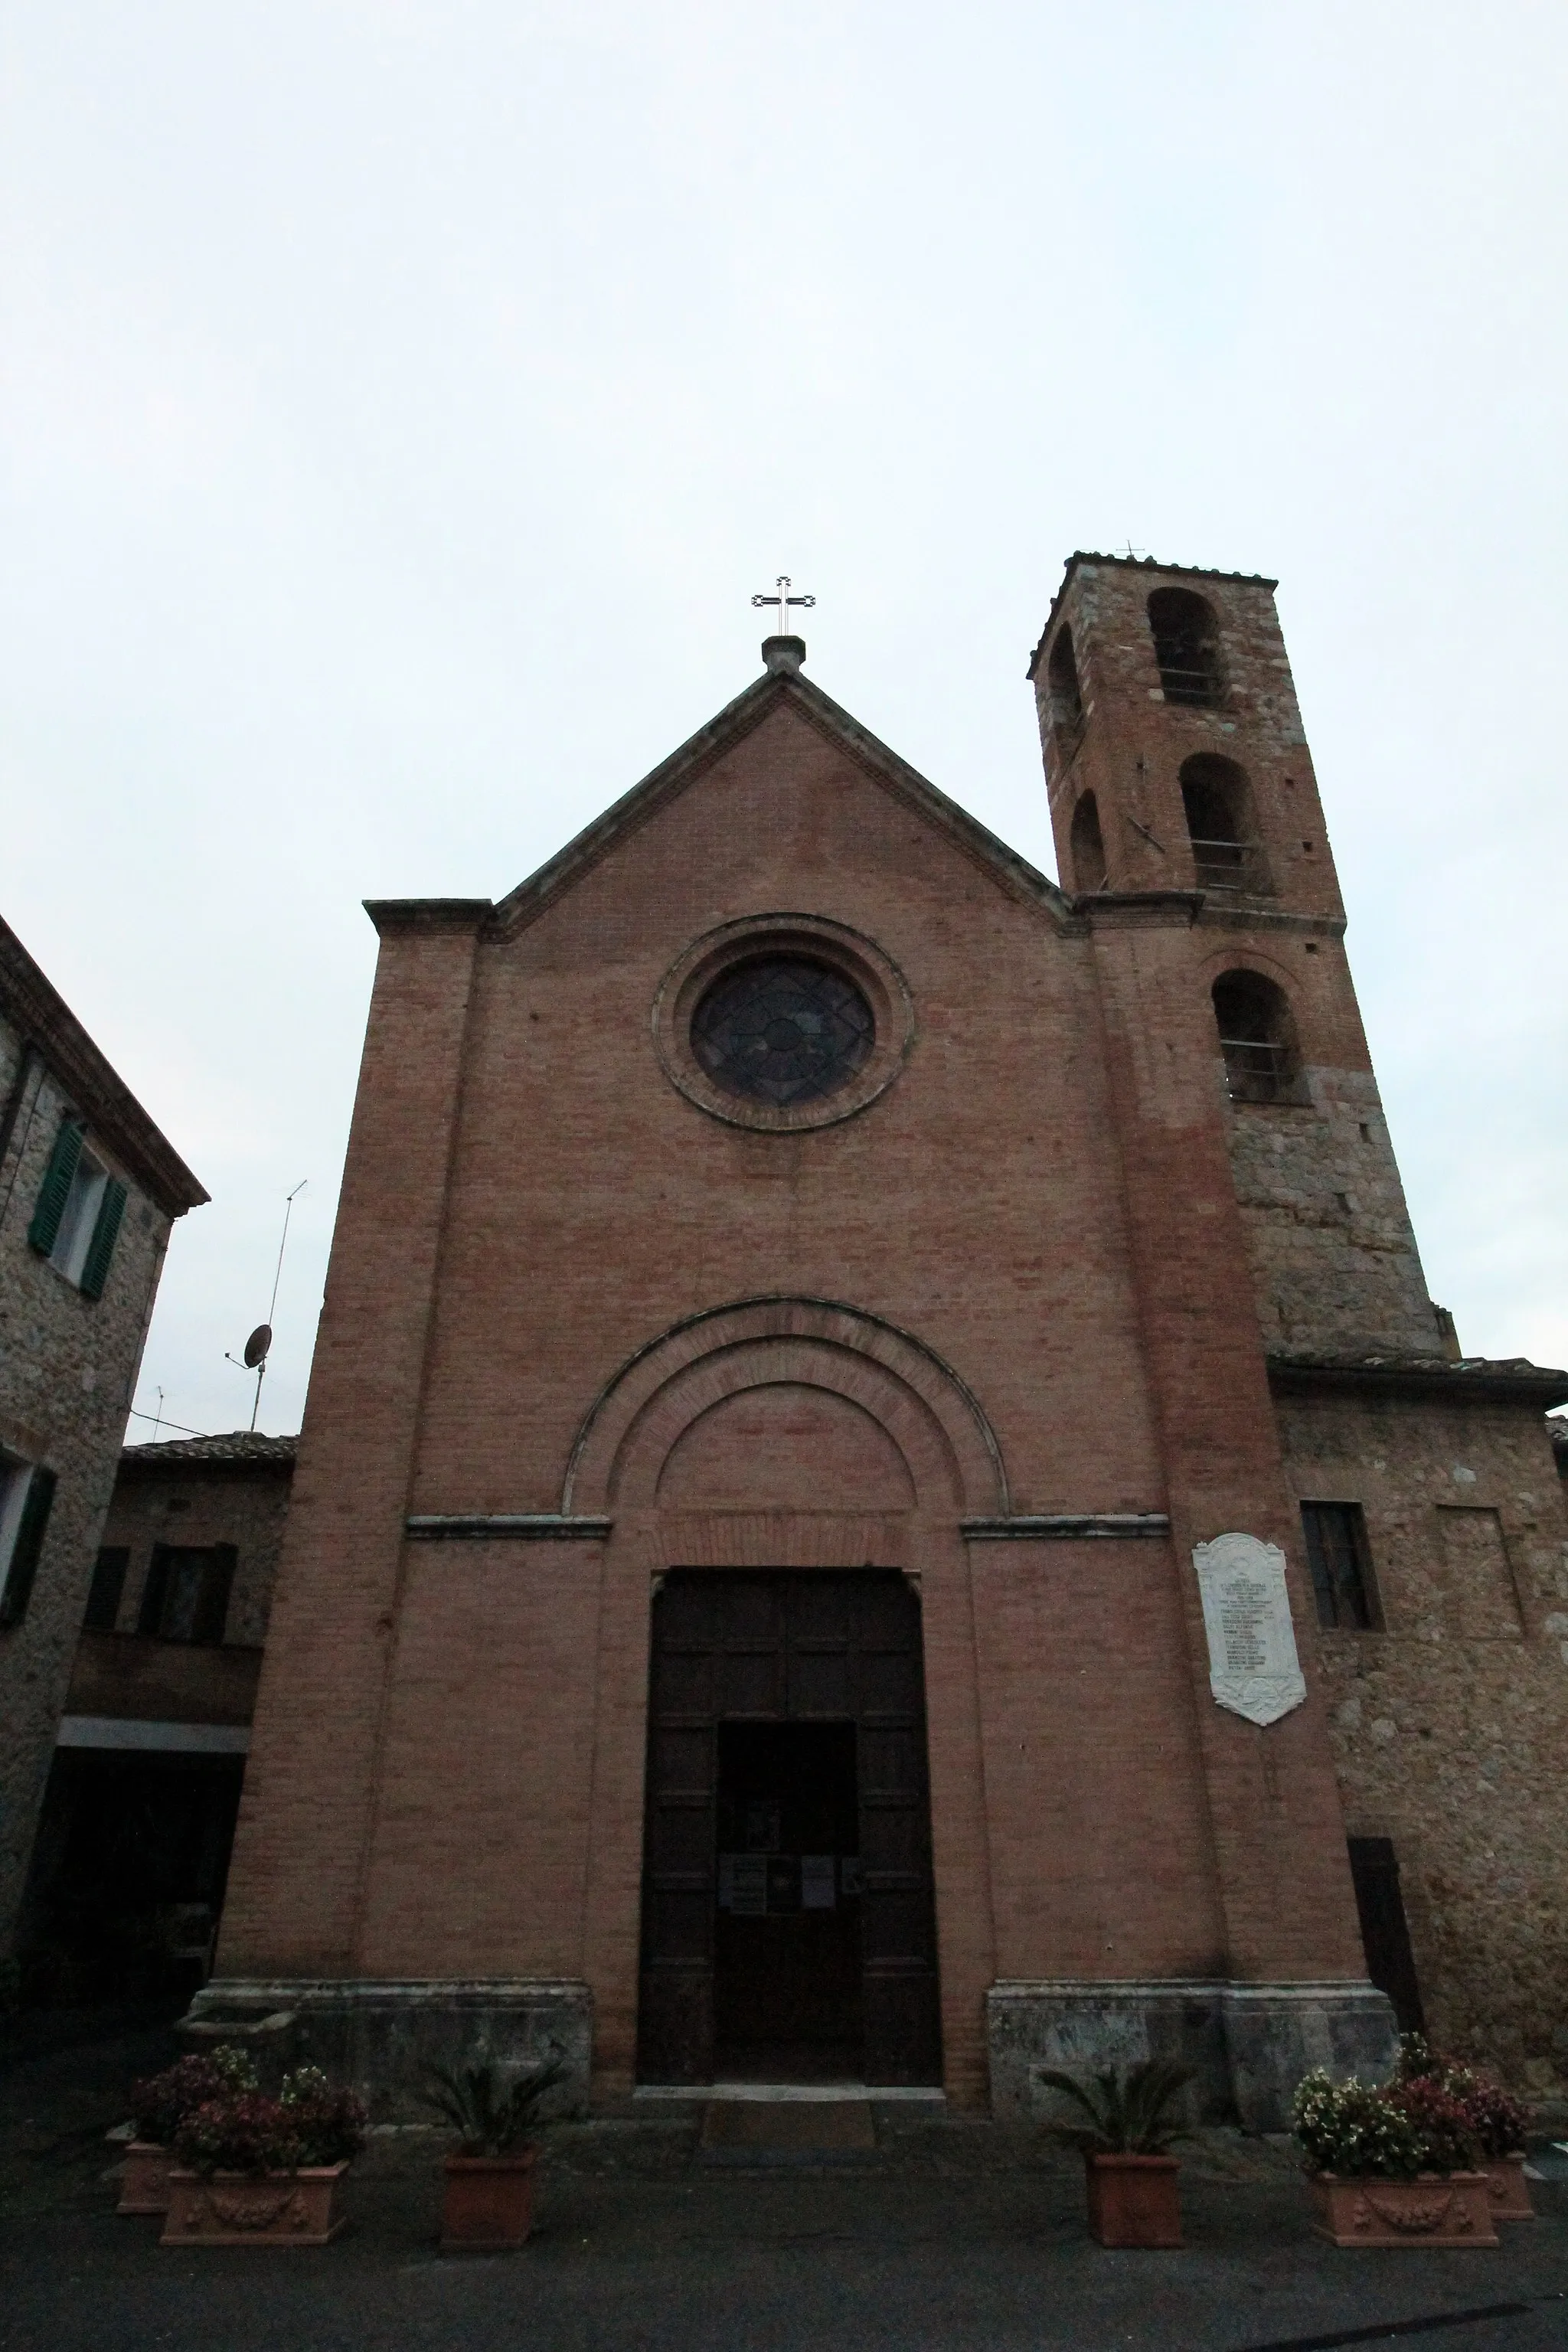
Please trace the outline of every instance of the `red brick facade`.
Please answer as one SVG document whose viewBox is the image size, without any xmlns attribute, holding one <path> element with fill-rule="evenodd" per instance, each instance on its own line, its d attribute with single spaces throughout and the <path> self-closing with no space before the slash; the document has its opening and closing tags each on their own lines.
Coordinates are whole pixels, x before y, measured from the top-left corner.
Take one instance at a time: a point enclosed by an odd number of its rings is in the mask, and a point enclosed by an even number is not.
<svg viewBox="0 0 1568 2352">
<path fill-rule="evenodd" d="M 1386 2033 L 1365 1978 L 1297 1510 L 1270 1391 L 1269 1355 L 1436 1354 L 1433 1320 L 1382 1127 L 1341 940 L 1343 919 L 1268 583 L 1075 558 L 1048 629 L 1075 629 L 1079 709 L 1042 712 L 1064 876 L 1083 789 L 1097 793 L 1105 886 L 1074 897 L 1037 875 L 805 681 L 786 639 L 758 684 L 510 899 L 374 906 L 382 949 L 219 1957 L 229 1980 L 589 1987 L 595 2084 L 612 2095 L 635 2079 L 651 1594 L 670 1569 L 900 1569 L 921 1598 L 944 2080 L 957 2100 L 1000 2095 L 986 1998 L 1159 2001 L 1160 1989 L 1250 1987 Z M 770 1125 L 683 1077 L 684 971 L 720 967 L 752 939 L 825 943 L 876 1004 L 879 1055 L 858 1108 Z M 1289 1183 L 1250 1175 L 1217 1038 L 1211 981 L 1237 965 L 1276 975 L 1290 999 L 1312 1100 L 1283 1113 L 1295 1188 L 1336 1176 L 1342 1128 L 1366 1157 L 1365 1207 L 1303 1220 Z M 1192 1547 L 1233 1528 L 1284 1549 L 1308 1698 L 1265 1730 L 1215 1705 Z M 1247 763 L 1268 891 L 1197 888 L 1175 771 L 1194 746 Z M 1201 585 L 1225 662 L 1213 709 L 1165 699 L 1144 610 L 1152 588 Z"/>
</svg>

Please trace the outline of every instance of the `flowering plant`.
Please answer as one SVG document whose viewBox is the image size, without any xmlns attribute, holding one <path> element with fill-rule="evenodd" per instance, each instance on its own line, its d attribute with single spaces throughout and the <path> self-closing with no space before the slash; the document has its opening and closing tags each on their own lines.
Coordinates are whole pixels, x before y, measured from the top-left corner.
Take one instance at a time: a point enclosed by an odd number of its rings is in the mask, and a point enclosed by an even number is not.
<svg viewBox="0 0 1568 2352">
<path fill-rule="evenodd" d="M 1422 2146 L 1422 2170 L 1447 2173 L 1472 2169 L 1479 2158 L 1479 2137 L 1476 2116 L 1469 2102 L 1452 2088 L 1431 2077 L 1416 2077 L 1389 2086 L 1384 2095 L 1390 2105 L 1408 2119 Z"/>
<path fill-rule="evenodd" d="M 319 2069 L 305 2066 L 284 2077 L 280 2095 L 275 2099 L 249 2088 L 222 2093 L 184 2114 L 174 2135 L 174 2154 L 182 2165 L 206 2177 L 219 2170 L 257 2174 L 329 2166 L 349 2159 L 363 2144 L 366 2120 L 363 2104 L 352 2091 L 334 2087 Z"/>
<path fill-rule="evenodd" d="M 1484 2077 L 1476 2077 L 1467 2096 L 1484 2158 L 1498 2161 L 1521 2149 L 1530 2120 L 1529 2109 L 1495 2083 Z"/>
<path fill-rule="evenodd" d="M 1394 2104 L 1387 2090 L 1352 2080 L 1336 2084 L 1322 2068 L 1310 2072 L 1297 2086 L 1291 2116 L 1295 2136 L 1310 2169 L 1352 2178 L 1368 2176 L 1413 2178 L 1427 2167 L 1426 2147 L 1415 2118 Z"/>
<path fill-rule="evenodd" d="M 364 2144 L 368 2115 L 363 2102 L 352 2090 L 333 2085 L 321 2069 L 307 2065 L 285 2076 L 279 2104 L 289 2128 L 299 2145 L 298 2164 L 315 2167 L 330 2166 L 352 2158 Z"/>
<path fill-rule="evenodd" d="M 1463 2102 L 1468 2113 L 1470 2131 L 1483 2158 L 1499 2160 L 1521 2148 L 1530 2121 L 1529 2110 L 1489 2075 L 1433 2050 L 1422 2035 L 1402 2035 L 1396 2079 L 1403 2085 L 1433 2083 Z"/>
<path fill-rule="evenodd" d="M 218 2170 L 256 2174 L 295 2169 L 300 2162 L 300 2145 L 280 2101 L 248 2091 L 210 2100 L 183 2116 L 174 2135 L 174 2149 L 180 2165 L 206 2177 Z"/>
<path fill-rule="evenodd" d="M 247 2053 L 226 2044 L 206 2054 L 184 2056 L 158 2075 L 134 2083 L 130 2098 L 138 2140 L 163 2147 L 171 2146 L 182 2118 L 200 2105 L 232 2094 L 256 2090 L 257 2077 Z"/>
</svg>

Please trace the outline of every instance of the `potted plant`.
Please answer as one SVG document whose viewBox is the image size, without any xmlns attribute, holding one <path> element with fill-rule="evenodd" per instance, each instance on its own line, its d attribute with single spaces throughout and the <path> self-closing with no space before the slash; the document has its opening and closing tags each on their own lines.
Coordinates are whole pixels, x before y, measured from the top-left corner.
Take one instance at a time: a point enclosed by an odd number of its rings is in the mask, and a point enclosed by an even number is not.
<svg viewBox="0 0 1568 2352">
<path fill-rule="evenodd" d="M 536 2144 L 526 2138 L 544 2094 L 565 2074 L 565 2060 L 557 2049 L 552 2056 L 516 2074 L 503 2088 L 500 2069 L 491 2063 L 454 2072 L 433 2067 L 426 2100 L 458 2133 L 458 2147 L 446 2158 L 440 2246 L 442 2252 L 498 2252 L 521 2246 L 531 2232 Z"/>
<path fill-rule="evenodd" d="M 1470 2115 L 1481 2168 L 1487 2175 L 1493 2219 L 1534 2219 L 1526 2177 L 1524 2140 L 1530 2119 L 1528 2109 L 1489 2075 L 1432 2050 L 1422 2036 L 1403 2035 L 1398 2072 L 1401 2082 L 1433 2081 L 1463 2101 Z"/>
<path fill-rule="evenodd" d="M 1339 2246 L 1496 2246 L 1487 2177 L 1477 2168 L 1476 2126 L 1465 2103 L 1436 2082 L 1421 2077 L 1374 2087 L 1353 2079 L 1337 2084 L 1321 2069 L 1310 2073 L 1296 2088 L 1292 2126 L 1309 2168 L 1319 2232 Z"/>
<path fill-rule="evenodd" d="M 176 2128 L 169 2209 L 161 2242 L 163 2245 L 325 2245 L 343 2225 L 336 2209 L 339 2186 L 349 2162 L 363 2143 L 366 2123 L 364 2105 L 353 2092 L 333 2086 L 318 2068 L 305 2067 L 286 2075 L 277 2100 L 251 2091 L 230 2093 L 186 2113 Z"/>
<path fill-rule="evenodd" d="M 1106 2247 L 1179 2248 L 1183 2245 L 1176 2160 L 1167 2152 L 1173 2142 L 1187 2135 L 1175 2105 L 1193 2072 L 1169 2059 L 1149 2058 L 1123 2072 L 1112 2068 L 1097 2073 L 1087 2085 L 1070 2074 L 1047 2067 L 1035 2070 L 1038 2083 L 1071 2100 L 1088 2122 L 1053 2126 L 1059 2137 L 1080 2147 L 1084 2157 L 1089 2230 L 1096 2241 Z"/>
<path fill-rule="evenodd" d="M 204 2104 L 228 2094 L 254 2091 L 258 2084 L 249 2056 L 238 2049 L 225 2045 L 206 2053 L 184 2057 L 161 2074 L 132 2084 L 131 2097 L 134 2133 L 125 2153 L 118 2212 L 163 2215 L 170 2202 L 169 2179 L 175 2132 L 184 2116 Z"/>
</svg>

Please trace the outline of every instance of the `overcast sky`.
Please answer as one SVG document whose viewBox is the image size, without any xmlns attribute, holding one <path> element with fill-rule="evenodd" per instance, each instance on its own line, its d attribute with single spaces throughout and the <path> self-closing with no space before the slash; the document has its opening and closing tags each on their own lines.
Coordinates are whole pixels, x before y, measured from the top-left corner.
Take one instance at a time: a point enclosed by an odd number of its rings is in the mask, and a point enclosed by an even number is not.
<svg viewBox="0 0 1568 2352">
<path fill-rule="evenodd" d="M 810 674 L 896 749 L 1037 863 L 1055 870 L 1026 664 L 1068 551 L 1131 543 L 1171 562 L 1274 573 L 1350 913 L 1352 960 L 1429 1278 L 1470 1352 L 1568 1361 L 1568 1220 L 1563 1214 L 1565 791 L 1555 730 L 1563 649 L 1564 90 L 1568 16 L 1560 5 L 1380 0 L 1191 5 L 628 0 L 11 0 L 0 38 L 0 455 L 4 788 L 0 908 L 214 1196 L 176 1228 L 136 1403 L 204 1432 L 245 1423 L 249 1386 L 224 1360 L 266 1311 L 285 1192 L 302 1178 L 261 1425 L 298 1426 L 374 957 L 366 895 L 501 895 L 757 674 L 755 592 L 785 569 L 816 596 Z"/>
</svg>

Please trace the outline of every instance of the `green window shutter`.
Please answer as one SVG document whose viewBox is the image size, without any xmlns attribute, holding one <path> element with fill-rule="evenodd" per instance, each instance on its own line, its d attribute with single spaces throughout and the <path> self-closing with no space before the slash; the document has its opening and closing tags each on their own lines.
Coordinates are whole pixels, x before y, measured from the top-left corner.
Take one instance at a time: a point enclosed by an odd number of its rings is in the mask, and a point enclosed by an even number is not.
<svg viewBox="0 0 1568 2352">
<path fill-rule="evenodd" d="M 167 1545 L 155 1544 L 142 1593 L 137 1631 L 143 1635 L 159 1635 L 163 1630 L 163 1616 L 171 1574 L 171 1550 Z"/>
<path fill-rule="evenodd" d="M 221 1643 L 224 1638 L 229 1601 L 237 1563 L 237 1548 L 231 1544 L 218 1544 L 212 1547 L 204 1575 L 191 1638 L 197 1643 Z"/>
<path fill-rule="evenodd" d="M 57 1483 L 56 1473 L 42 1467 L 33 1468 L 7 1573 L 0 1598 L 0 1628 L 17 1625 L 26 1612 L 37 1572 Z"/>
<path fill-rule="evenodd" d="M 84 1129 L 79 1122 L 68 1120 L 60 1128 L 38 1195 L 27 1236 L 30 1248 L 47 1257 L 54 1246 L 83 1146 Z"/>
<path fill-rule="evenodd" d="M 94 1300 L 101 1297 L 128 1196 L 126 1185 L 111 1178 L 106 1185 L 79 1285 L 83 1296 Z"/>
</svg>

